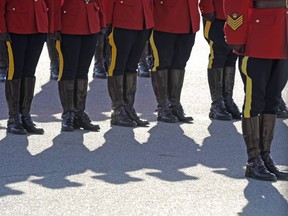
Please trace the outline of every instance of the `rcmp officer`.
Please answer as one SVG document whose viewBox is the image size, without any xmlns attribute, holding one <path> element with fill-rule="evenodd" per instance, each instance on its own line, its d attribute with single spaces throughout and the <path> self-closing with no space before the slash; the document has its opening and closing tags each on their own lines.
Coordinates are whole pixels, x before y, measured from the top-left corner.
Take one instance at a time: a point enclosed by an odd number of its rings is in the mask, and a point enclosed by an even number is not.
<svg viewBox="0 0 288 216">
<path fill-rule="evenodd" d="M 210 46 L 210 50 L 208 66 L 208 80 L 212 102 L 210 110 L 209 117 L 214 119 L 221 120 L 241 119 L 241 114 L 232 97 L 233 93 L 235 74 L 235 67 L 237 56 L 230 47 L 226 44 L 224 34 L 225 15 L 223 9 L 223 0 L 200 0 L 200 7 L 203 19 L 204 27 L 204 36 Z"/>
<path fill-rule="evenodd" d="M 98 36 L 101 29 L 105 27 L 104 20 L 103 6 L 101 0 L 62 0 L 61 13 L 62 28 L 61 29 L 61 50 L 59 54 L 60 68 L 58 79 L 59 80 L 58 85 L 59 94 L 63 110 L 62 117 L 62 131 L 72 131 L 75 129 L 81 128 L 92 131 L 97 131 L 100 129 L 98 125 L 93 125 L 85 110 L 88 82 L 88 74 L 90 65 L 94 54 Z"/>
<path fill-rule="evenodd" d="M 135 112 L 134 105 L 137 81 L 137 65 L 150 34 L 150 29 L 154 26 L 152 11 L 152 0 L 105 0 L 107 15 L 107 24 L 112 26 L 112 31 L 109 37 L 109 42 L 112 48 L 112 56 L 111 63 L 108 75 L 108 88 L 110 97 L 112 101 L 112 107 L 111 124 L 116 125 L 132 127 L 136 126 L 145 126 L 149 124 L 148 122 L 139 118 Z"/>
<path fill-rule="evenodd" d="M 35 80 L 35 71 L 46 37 L 46 33 L 59 30 L 60 26 L 57 22 L 59 19 L 55 10 L 55 7 L 58 3 L 60 6 L 60 1 L 52 0 L 40 0 L 36 1 L 32 0 L 21 1 L 17 0 L 2 0 L 0 3 L 0 36 L 1 40 L 6 42 L 8 48 L 9 58 L 9 69 L 5 86 L 6 99 L 8 104 L 9 114 L 9 119 L 7 125 L 7 132 L 15 134 L 24 134 L 28 133 L 39 134 L 43 134 L 44 130 L 41 128 L 36 128 L 30 116 L 30 110 L 34 94 Z"/>
<path fill-rule="evenodd" d="M 288 6 L 286 0 L 226 0 L 224 4 L 227 17 L 227 21 L 225 27 L 225 32 L 228 44 L 240 55 L 239 60 L 239 67 L 244 85 L 245 93 L 245 98 L 243 108 L 242 129 L 244 140 L 246 144 L 248 157 L 245 176 L 261 180 L 274 181 L 278 179 L 288 179 L 288 173 L 278 170 L 270 154 L 275 127 L 276 110 L 280 102 L 281 92 L 286 84 L 288 75 L 288 29 L 287 25 L 288 19 Z"/>
<path fill-rule="evenodd" d="M 191 51 L 195 41 L 195 33 L 199 30 L 200 22 L 200 18 L 197 0 L 154 0 L 154 18 L 155 26 L 150 41 L 154 58 L 154 66 L 151 73 L 152 84 L 158 105 L 158 121 L 161 121 L 173 123 L 178 121 L 183 122 L 191 122 L 194 118 L 185 116 L 180 100 L 184 77 L 186 64 L 189 59 Z"/>
</svg>

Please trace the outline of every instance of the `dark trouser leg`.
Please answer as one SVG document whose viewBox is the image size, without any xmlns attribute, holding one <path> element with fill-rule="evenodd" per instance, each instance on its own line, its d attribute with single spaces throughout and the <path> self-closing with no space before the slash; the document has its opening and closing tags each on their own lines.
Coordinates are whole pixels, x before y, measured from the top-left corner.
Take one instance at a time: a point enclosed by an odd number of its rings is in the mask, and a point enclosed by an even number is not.
<svg viewBox="0 0 288 216">
<path fill-rule="evenodd" d="M 49 34 L 48 34 L 46 43 L 47 45 L 48 52 L 50 60 L 50 78 L 54 80 L 56 80 L 58 79 L 59 69 L 59 59 L 55 44 L 55 40 L 52 40 L 49 36 Z"/>
<path fill-rule="evenodd" d="M 268 171 L 264 165 L 264 163 L 262 159 L 261 158 L 259 150 L 259 138 L 260 140 L 259 131 L 259 118 L 257 115 L 256 117 L 246 118 L 242 118 L 242 127 L 243 137 L 246 145 L 248 157 L 248 162 L 246 168 L 245 176 L 260 180 L 271 181 L 275 181 L 277 180 L 276 176 Z"/>
<path fill-rule="evenodd" d="M 144 120 L 142 120 L 138 117 L 134 107 L 135 96 L 137 87 L 137 74 L 135 73 L 126 73 L 124 76 L 124 100 L 126 104 L 126 111 L 128 115 L 131 119 L 137 123 L 137 126 L 146 126 L 150 123 L 148 121 Z"/>
<path fill-rule="evenodd" d="M 62 117 L 62 126 L 61 130 L 64 131 L 72 131 L 74 130 L 73 126 L 74 116 L 74 84 L 75 86 L 74 80 L 62 80 L 58 82 L 58 89 L 61 102 L 63 110 Z"/>
<path fill-rule="evenodd" d="M 276 115 L 277 113 L 277 118 L 288 118 L 288 108 L 283 99 L 282 97 L 281 99 L 280 104 L 277 110 Z"/>
<path fill-rule="evenodd" d="M 140 60 L 138 64 L 138 69 L 137 67 L 138 75 L 141 77 L 150 77 L 151 64 L 150 66 L 149 61 L 149 43 L 146 43 L 145 47 L 141 56 Z"/>
<path fill-rule="evenodd" d="M 275 127 L 275 123 L 276 115 L 272 114 L 263 114 L 261 115 L 260 116 L 260 139 L 259 148 L 261 157 L 264 162 L 264 164 L 268 170 L 270 172 L 275 174 L 278 179 L 287 180 L 288 180 L 288 173 L 286 172 L 281 171 L 277 168 L 275 163 L 270 155 L 271 147 L 274 134 Z"/>
<path fill-rule="evenodd" d="M 32 120 L 31 117 L 30 113 L 32 101 L 34 96 L 34 92 L 36 79 L 34 78 L 29 78 L 25 77 L 27 78 L 22 78 L 21 83 L 20 104 L 19 102 L 20 111 L 22 122 L 23 127 L 25 128 L 28 133 L 37 134 L 43 134 L 44 132 L 45 131 L 41 128 L 36 128 L 35 125 Z"/>
<path fill-rule="evenodd" d="M 88 79 L 76 79 L 75 84 L 74 102 L 75 106 L 75 111 L 74 126 L 73 124 L 74 129 L 77 129 L 82 128 L 86 130 L 93 131 L 97 131 L 101 128 L 97 125 L 93 125 L 88 115 L 85 111 L 85 108 L 87 95 Z"/>
<path fill-rule="evenodd" d="M 131 119 L 128 115 L 125 109 L 123 96 L 124 94 L 124 89 L 123 85 L 124 85 L 123 75 L 118 75 L 120 76 L 109 76 L 108 79 L 108 89 L 112 104 L 111 125 L 116 125 L 130 127 L 135 127 L 136 123 L 133 121 Z"/>
<path fill-rule="evenodd" d="M 28 132 L 23 128 L 22 124 L 19 111 L 20 93 L 21 83 L 21 79 L 17 79 L 13 80 L 6 80 L 5 85 L 5 93 L 8 106 L 9 114 L 9 118 L 7 124 L 7 132 L 14 134 L 25 134 Z"/>
<path fill-rule="evenodd" d="M 231 114 L 227 112 L 223 99 L 222 95 L 223 83 L 223 68 L 215 68 L 211 69 L 208 69 L 208 79 L 210 91 L 212 102 L 210 110 L 209 117 L 218 120 L 231 120 L 232 118 Z"/>
<path fill-rule="evenodd" d="M 5 42 L 1 41 L 0 44 L 0 81 L 5 81 L 7 75 L 8 65 L 7 51 Z"/>
<path fill-rule="evenodd" d="M 169 85 L 168 90 L 169 88 L 169 99 L 171 102 L 171 106 L 172 112 L 178 119 L 178 121 L 183 122 L 189 122 L 193 121 L 193 118 L 185 115 L 183 108 L 180 102 L 182 89 L 184 80 L 185 70 L 178 70 L 174 69 L 169 71 L 169 77 L 168 81 Z"/>
<path fill-rule="evenodd" d="M 233 119 L 241 119 L 241 114 L 238 107 L 237 106 L 234 102 L 233 98 L 233 94 L 235 75 L 235 67 L 226 67 L 224 68 L 223 81 L 223 86 L 224 84 L 223 91 L 223 96 L 227 112 L 231 114 Z"/>
<path fill-rule="evenodd" d="M 104 49 L 104 45 L 106 38 L 106 34 L 99 34 L 98 40 L 96 46 L 96 48 L 94 56 L 94 62 L 93 77 L 100 78 L 106 78 L 107 76 L 107 71 L 105 66 Z"/>
<path fill-rule="evenodd" d="M 156 98 L 158 105 L 158 116 L 156 120 L 171 123 L 179 122 L 176 116 L 174 116 L 170 108 L 171 103 L 168 98 L 168 70 L 158 70 L 160 71 L 152 72 L 151 75 L 151 79 L 153 88 Z"/>
</svg>

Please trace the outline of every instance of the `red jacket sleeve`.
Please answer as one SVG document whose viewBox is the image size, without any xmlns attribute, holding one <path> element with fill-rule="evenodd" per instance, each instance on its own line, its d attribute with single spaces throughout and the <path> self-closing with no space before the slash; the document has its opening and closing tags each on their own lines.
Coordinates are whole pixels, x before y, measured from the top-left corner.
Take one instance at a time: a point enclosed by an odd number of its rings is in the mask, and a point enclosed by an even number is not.
<svg viewBox="0 0 288 216">
<path fill-rule="evenodd" d="M 7 31 L 6 23 L 5 18 L 5 10 L 6 0 L 1 0 L 0 3 L 0 33 L 6 33 Z"/>
<path fill-rule="evenodd" d="M 214 3 L 213 5 L 213 0 L 200 0 L 200 1 L 199 5 L 202 16 L 203 14 L 207 14 L 210 13 L 215 12 Z"/>
<path fill-rule="evenodd" d="M 248 17 L 250 5 L 251 0 L 224 0 L 224 11 L 226 18 L 226 23 L 224 29 L 227 44 L 240 45 L 242 45 L 246 43 L 246 39 L 248 27 Z"/>
</svg>

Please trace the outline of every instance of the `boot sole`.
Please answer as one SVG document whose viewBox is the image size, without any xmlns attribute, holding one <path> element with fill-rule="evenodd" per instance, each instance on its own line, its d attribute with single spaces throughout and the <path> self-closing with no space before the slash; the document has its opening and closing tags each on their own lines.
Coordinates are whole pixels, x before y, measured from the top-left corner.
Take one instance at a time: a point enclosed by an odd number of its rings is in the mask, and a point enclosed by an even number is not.
<svg viewBox="0 0 288 216">
<path fill-rule="evenodd" d="M 232 115 L 231 117 L 227 116 L 229 117 L 219 117 L 218 115 L 218 117 L 213 114 L 214 113 L 209 113 L 209 118 L 212 119 L 225 121 L 229 121 L 232 120 Z"/>
<path fill-rule="evenodd" d="M 168 120 L 160 118 L 158 116 L 157 120 L 162 122 L 169 123 L 175 123 L 179 122 L 178 119 L 172 120 L 170 120 L 166 119 Z"/>
<path fill-rule="evenodd" d="M 271 181 L 276 182 L 278 180 L 276 176 L 274 177 L 268 177 L 264 178 L 253 176 L 254 175 L 245 174 L 245 177 L 248 178 L 252 178 L 257 180 L 266 181 Z"/>
<path fill-rule="evenodd" d="M 27 133 L 27 131 L 20 132 L 16 132 L 9 129 L 7 129 L 7 132 L 12 134 L 19 135 L 26 135 Z"/>
<path fill-rule="evenodd" d="M 136 123 L 132 124 L 123 124 L 116 122 L 112 120 L 111 119 L 111 123 L 110 121 L 111 125 L 121 126 L 126 127 L 135 127 L 138 125 Z"/>
</svg>

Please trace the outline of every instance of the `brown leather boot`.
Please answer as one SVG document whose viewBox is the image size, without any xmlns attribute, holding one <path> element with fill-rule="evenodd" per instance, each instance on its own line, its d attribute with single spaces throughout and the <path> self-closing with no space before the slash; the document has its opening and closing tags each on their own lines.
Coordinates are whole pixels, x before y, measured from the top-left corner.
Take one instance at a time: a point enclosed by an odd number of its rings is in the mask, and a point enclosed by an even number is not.
<svg viewBox="0 0 288 216">
<path fill-rule="evenodd" d="M 224 101 L 222 96 L 223 84 L 223 68 L 214 68 L 212 69 L 208 69 L 208 80 L 210 91 L 212 102 L 209 115 L 210 118 L 218 120 L 229 120 L 233 119 L 231 114 L 227 112 Z"/>
<path fill-rule="evenodd" d="M 88 115 L 85 111 L 86 100 L 87 96 L 88 80 L 89 79 L 76 79 L 75 81 L 74 94 L 74 101 L 75 113 L 73 125 L 74 129 L 78 129 L 83 128 L 84 130 L 95 131 L 99 131 L 100 129 L 99 125 L 96 125 L 92 124 L 90 119 Z"/>
<path fill-rule="evenodd" d="M 7 124 L 7 131 L 8 133 L 17 134 L 27 134 L 27 132 L 24 128 L 20 117 L 19 108 L 20 97 L 21 85 L 21 79 L 17 79 L 13 80 L 6 80 L 5 85 L 5 91 L 6 99 L 8 106 L 9 114 L 9 118 Z"/>
<path fill-rule="evenodd" d="M 231 114 L 233 119 L 237 119 L 240 120 L 241 118 L 241 113 L 238 108 L 233 99 L 233 94 L 235 75 L 235 67 L 226 67 L 224 68 L 223 81 L 223 96 L 227 112 Z"/>
<path fill-rule="evenodd" d="M 35 78 L 23 78 L 21 82 L 21 86 L 20 101 L 19 105 L 20 109 L 21 118 L 23 127 L 24 127 L 27 132 L 33 134 L 43 134 L 44 132 L 45 131 L 41 128 L 37 128 L 33 121 L 32 121 L 30 113 L 31 106 L 34 95 L 35 84 L 36 80 Z"/>
<path fill-rule="evenodd" d="M 281 171 L 276 167 L 276 163 L 275 163 L 270 155 L 270 151 L 275 129 L 275 123 L 276 115 L 272 114 L 263 114 L 261 115 L 260 116 L 260 140 L 259 145 L 260 153 L 261 157 L 264 162 L 264 164 L 268 170 L 270 172 L 275 174 L 278 180 L 279 179 L 284 180 L 288 180 L 288 173 L 283 171 Z"/>
<path fill-rule="evenodd" d="M 248 177 L 260 180 L 269 181 L 275 181 L 278 179 L 277 178 L 274 174 L 269 172 L 264 165 L 264 163 L 260 156 L 259 147 L 259 118 L 257 115 L 256 117 L 246 118 L 242 118 L 242 128 L 243 136 L 247 149 L 248 158 L 248 162 L 246 168 L 245 176 Z"/>
<path fill-rule="evenodd" d="M 70 132 L 74 131 L 73 123 L 74 121 L 74 114 L 75 116 L 74 109 L 74 91 L 75 81 L 73 80 L 60 80 L 58 83 L 58 87 L 60 99 L 62 106 L 63 110 L 62 117 L 62 125 L 61 130 Z"/>
<path fill-rule="evenodd" d="M 123 84 L 124 85 L 123 75 L 119 75 L 121 76 L 108 76 L 108 89 L 109 93 L 112 103 L 111 124 L 111 125 L 115 125 L 129 127 L 134 127 L 137 125 L 136 122 L 131 119 L 128 115 L 125 109 L 125 106 L 123 98 L 124 92 Z"/>
<path fill-rule="evenodd" d="M 186 116 L 186 115 L 180 102 L 182 89 L 184 80 L 185 71 L 183 70 L 175 70 L 175 69 L 169 71 L 169 76 L 168 80 L 169 88 L 168 86 L 169 92 L 169 99 L 171 102 L 171 108 L 173 115 L 177 117 L 179 122 L 182 122 L 189 123 L 193 121 L 193 117 L 189 116 Z"/>
<path fill-rule="evenodd" d="M 124 101 L 126 105 L 125 108 L 128 115 L 131 119 L 137 123 L 137 126 L 142 126 L 144 127 L 149 125 L 149 122 L 146 120 L 140 119 L 138 116 L 134 107 L 135 96 L 137 87 L 137 74 L 135 73 L 126 73 L 124 76 Z"/>
<path fill-rule="evenodd" d="M 168 70 L 158 70 L 160 71 L 151 72 L 151 79 L 154 92 L 158 104 L 157 106 L 158 112 L 158 116 L 156 120 L 170 123 L 174 123 L 178 122 L 178 121 L 177 117 L 173 114 L 171 108 L 170 109 L 171 102 L 169 101 L 168 84 Z"/>
</svg>

